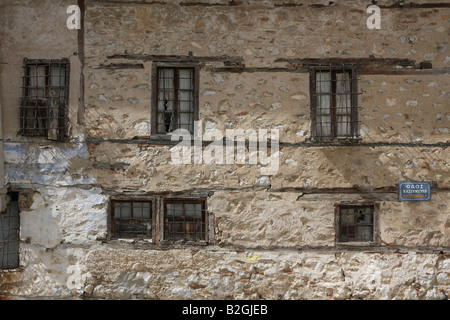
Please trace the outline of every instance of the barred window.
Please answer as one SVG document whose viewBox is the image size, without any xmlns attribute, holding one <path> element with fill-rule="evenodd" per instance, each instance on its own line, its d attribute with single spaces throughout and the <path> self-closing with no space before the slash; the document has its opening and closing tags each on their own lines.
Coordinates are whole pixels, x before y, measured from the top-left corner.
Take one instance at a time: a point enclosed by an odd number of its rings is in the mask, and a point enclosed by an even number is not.
<svg viewBox="0 0 450 320">
<path fill-rule="evenodd" d="M 168 134 L 179 128 L 186 129 L 193 134 L 194 122 L 198 118 L 197 101 L 198 90 L 196 83 L 197 72 L 195 67 L 156 67 L 156 87 L 154 92 L 156 99 L 153 114 L 153 134 Z"/>
<path fill-rule="evenodd" d="M 195 241 L 206 240 L 206 222 L 205 201 L 201 200 L 164 200 L 164 240 L 175 241 L 183 240 L 186 241 Z"/>
<path fill-rule="evenodd" d="M 357 98 L 356 73 L 355 69 L 331 67 L 315 67 L 311 69 L 310 82 L 311 80 L 311 106 L 312 134 L 314 139 L 352 138 L 356 138 L 358 125 L 357 114 Z"/>
<path fill-rule="evenodd" d="M 19 267 L 19 216 L 18 193 L 9 193 L 10 200 L 7 206 L 7 210 L 4 212 L 0 212 L 0 269 L 10 269 Z"/>
<path fill-rule="evenodd" d="M 208 222 L 206 208 L 206 198 L 181 197 L 173 198 L 167 195 L 154 195 L 152 196 L 118 196 L 111 200 L 111 218 L 109 223 L 110 231 L 110 238 L 117 239 L 142 239 L 149 240 L 155 244 L 164 243 L 171 243 L 175 242 L 180 243 L 206 243 L 208 240 Z"/>
<path fill-rule="evenodd" d="M 34 60 L 24 59 L 23 93 L 20 112 L 20 130 L 22 135 L 27 136 L 39 136 L 54 140 L 62 140 L 66 137 L 67 133 L 69 82 L 69 65 L 68 60 Z"/>
<path fill-rule="evenodd" d="M 338 207 L 338 242 L 371 242 L 375 241 L 374 232 L 374 205 L 342 205 Z"/>
<path fill-rule="evenodd" d="M 115 237 L 124 238 L 147 238 L 152 239 L 153 234 L 152 229 L 153 220 L 152 219 L 152 205 L 151 201 L 138 201 L 132 200 L 128 201 L 114 200 L 112 204 L 112 229 Z"/>
</svg>

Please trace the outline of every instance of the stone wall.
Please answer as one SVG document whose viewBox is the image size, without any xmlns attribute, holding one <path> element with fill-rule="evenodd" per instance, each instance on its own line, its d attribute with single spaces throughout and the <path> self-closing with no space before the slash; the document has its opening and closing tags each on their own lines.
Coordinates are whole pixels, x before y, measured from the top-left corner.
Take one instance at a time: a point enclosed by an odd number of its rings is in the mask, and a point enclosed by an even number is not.
<svg viewBox="0 0 450 320">
<path fill-rule="evenodd" d="M 82 0 L 84 21 L 81 31 L 66 29 L 67 8 L 72 2 L 27 1 L 7 0 L 0 3 L 0 77 L 6 175 L 9 189 L 19 192 L 20 220 L 20 268 L 0 271 L 0 295 L 15 299 L 43 297 L 58 298 L 113 299 L 448 299 L 450 292 L 450 255 L 449 101 L 448 6 L 435 4 L 431 1 L 414 1 L 416 6 L 397 8 L 387 1 L 381 1 L 381 30 L 368 30 L 365 1 L 274 1 L 177 0 L 169 1 Z M 268 164 L 174 164 L 171 154 L 174 143 L 151 136 L 152 70 L 154 62 L 165 59 L 193 59 L 199 63 L 199 115 L 205 133 L 216 129 L 225 134 L 227 129 L 279 129 L 279 171 L 269 176 L 260 171 Z M 358 74 L 358 97 L 359 143 L 344 145 L 311 143 L 311 132 L 309 72 L 301 67 L 300 59 L 361 59 L 409 59 L 413 65 L 360 70 Z M 207 245 L 190 245 L 111 239 L 110 199 L 119 196 L 151 196 L 163 194 L 201 195 L 206 196 L 211 235 Z M 19 136 L 19 112 L 24 59 L 70 58 L 70 138 L 63 142 Z M 371 203 L 378 206 L 376 245 L 343 245 L 336 242 L 335 208 L 338 203 Z M 404 181 L 432 181 L 432 202 L 398 202 L 397 184 Z M 432 69 L 420 68 L 422 62 L 431 62 Z"/>
<path fill-rule="evenodd" d="M 73 297 L 91 299 L 370 299 L 447 299 L 449 282 L 449 260 L 447 256 L 437 254 L 407 253 L 330 252 L 300 252 L 296 250 L 250 250 L 237 252 L 219 248 L 198 249 L 190 248 L 163 250 L 150 250 L 146 248 L 136 248 L 130 245 L 97 245 L 86 249 L 63 245 L 57 250 L 46 250 L 41 247 L 25 244 L 23 249 L 25 266 L 25 272 L 2 274 L 2 291 L 6 290 L 13 296 L 44 297 L 48 295 L 62 297 Z"/>
</svg>

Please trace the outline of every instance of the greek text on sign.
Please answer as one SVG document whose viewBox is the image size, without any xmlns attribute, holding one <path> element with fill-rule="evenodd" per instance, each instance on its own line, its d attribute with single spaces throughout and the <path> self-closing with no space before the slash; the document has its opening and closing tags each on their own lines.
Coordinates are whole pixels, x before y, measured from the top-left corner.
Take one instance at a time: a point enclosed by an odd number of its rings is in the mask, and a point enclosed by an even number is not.
<svg viewBox="0 0 450 320">
<path fill-rule="evenodd" d="M 399 183 L 399 201 L 431 201 L 431 182 L 415 181 L 404 181 Z"/>
</svg>

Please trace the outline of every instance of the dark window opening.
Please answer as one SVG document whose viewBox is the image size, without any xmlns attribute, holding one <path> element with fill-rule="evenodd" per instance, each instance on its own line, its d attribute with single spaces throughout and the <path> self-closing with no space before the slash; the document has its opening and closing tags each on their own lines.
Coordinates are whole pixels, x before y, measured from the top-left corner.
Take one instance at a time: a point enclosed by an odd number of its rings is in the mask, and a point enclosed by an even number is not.
<svg viewBox="0 0 450 320">
<path fill-rule="evenodd" d="M 24 64 L 25 74 L 23 78 L 23 93 L 20 110 L 20 131 L 23 136 L 40 136 L 45 137 L 51 140 L 63 140 L 67 134 L 69 82 L 69 64 L 67 60 L 31 60 L 25 59 Z"/>
<path fill-rule="evenodd" d="M 339 206 L 339 219 L 338 226 L 339 242 L 374 242 L 374 205 L 368 205 L 361 206 L 355 205 L 346 205 L 344 206 Z"/>
<path fill-rule="evenodd" d="M 152 205 L 151 201 L 124 201 L 114 200 L 112 203 L 112 229 L 115 237 L 128 238 L 147 238 L 152 239 L 152 223 L 153 225 L 152 216 Z"/>
<path fill-rule="evenodd" d="M 0 212 L 0 269 L 11 269 L 19 267 L 19 216 L 18 193 L 14 192 L 8 194 L 10 200 L 7 206 L 7 210 L 4 212 Z"/>
<path fill-rule="evenodd" d="M 186 241 L 195 241 L 206 240 L 206 214 L 205 201 L 201 200 L 164 200 L 164 240 L 175 241 L 183 240 Z"/>
<path fill-rule="evenodd" d="M 346 138 L 356 138 L 358 133 L 357 106 L 357 98 L 356 73 L 355 69 L 327 67 L 329 68 L 317 67 L 311 69 L 310 79 L 311 83 L 311 109 L 312 131 L 313 138 L 320 140 L 323 139 Z"/>
</svg>

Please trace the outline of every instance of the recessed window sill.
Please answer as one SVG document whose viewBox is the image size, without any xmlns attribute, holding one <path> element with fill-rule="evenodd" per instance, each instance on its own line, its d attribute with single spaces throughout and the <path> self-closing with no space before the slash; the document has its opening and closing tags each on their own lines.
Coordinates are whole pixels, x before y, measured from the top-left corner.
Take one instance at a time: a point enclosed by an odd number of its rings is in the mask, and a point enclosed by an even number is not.
<svg viewBox="0 0 450 320">
<path fill-rule="evenodd" d="M 208 242 L 203 240 L 199 241 L 188 241 L 182 240 L 176 241 L 164 240 L 160 242 L 160 245 L 165 246 L 177 246 L 181 247 L 186 246 L 207 246 L 208 244 Z"/>
<path fill-rule="evenodd" d="M 313 143 L 321 144 L 336 145 L 348 145 L 357 144 L 361 142 L 363 138 L 357 137 L 353 137 L 333 138 L 329 138 L 323 137 L 319 138 L 315 137 L 317 138 L 311 138 L 310 142 Z"/>
<path fill-rule="evenodd" d="M 339 247 L 373 247 L 380 246 L 380 244 L 376 242 L 370 241 L 352 241 L 350 242 L 336 242 L 336 246 Z"/>
<path fill-rule="evenodd" d="M 116 237 L 106 240 L 106 242 L 116 242 L 133 244 L 137 243 L 141 243 L 152 244 L 154 243 L 152 239 L 133 238 L 125 238 Z"/>
<path fill-rule="evenodd" d="M 204 240 L 196 241 L 190 241 L 180 240 L 176 241 L 164 240 L 157 243 L 151 239 L 133 238 L 124 238 L 115 237 L 107 239 L 98 239 L 105 243 L 115 244 L 132 245 L 152 245 L 152 248 L 172 248 L 176 249 L 195 246 L 202 246 L 200 247 L 208 246 L 210 243 Z"/>
</svg>

